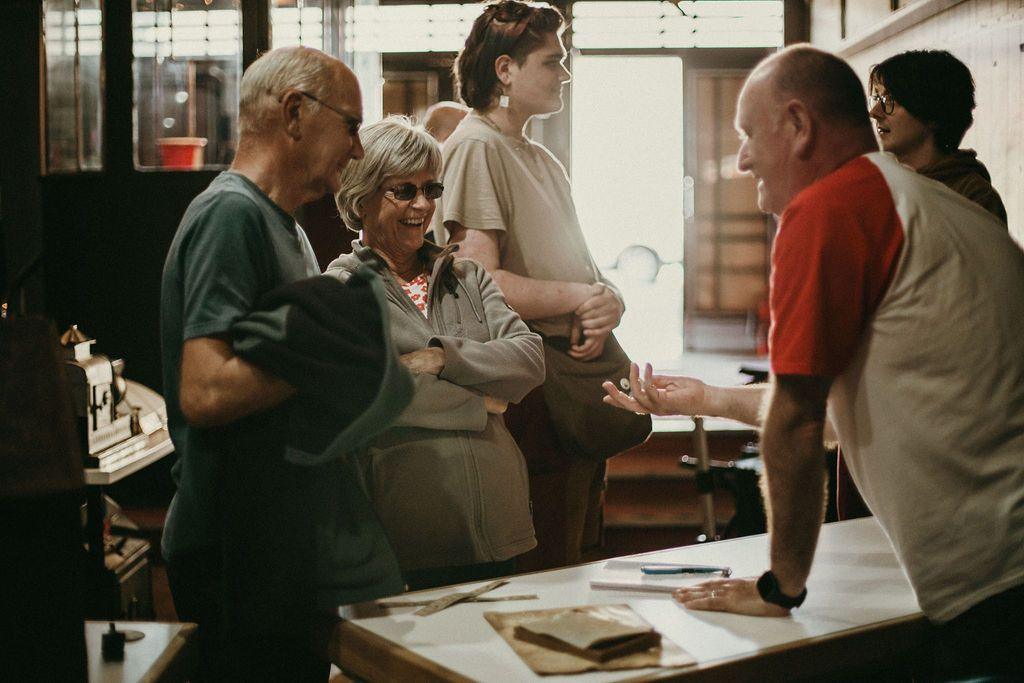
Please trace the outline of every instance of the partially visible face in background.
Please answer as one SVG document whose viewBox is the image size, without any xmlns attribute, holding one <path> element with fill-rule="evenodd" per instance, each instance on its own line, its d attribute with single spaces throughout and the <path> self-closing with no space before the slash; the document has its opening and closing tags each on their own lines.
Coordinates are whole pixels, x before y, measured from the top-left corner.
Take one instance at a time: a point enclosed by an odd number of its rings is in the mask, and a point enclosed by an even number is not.
<svg viewBox="0 0 1024 683">
<path fill-rule="evenodd" d="M 934 132 L 930 126 L 916 118 L 895 100 L 883 84 L 877 81 L 872 81 L 869 113 L 875 124 L 876 135 L 883 150 L 894 154 L 901 159 L 934 141 Z M 885 113 L 888 108 L 892 113 Z"/>
</svg>

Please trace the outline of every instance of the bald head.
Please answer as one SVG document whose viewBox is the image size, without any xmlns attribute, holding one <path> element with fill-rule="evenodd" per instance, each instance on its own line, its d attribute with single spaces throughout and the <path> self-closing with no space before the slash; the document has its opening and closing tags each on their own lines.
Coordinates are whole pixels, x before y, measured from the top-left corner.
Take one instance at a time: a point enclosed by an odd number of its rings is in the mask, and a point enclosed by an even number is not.
<svg viewBox="0 0 1024 683">
<path fill-rule="evenodd" d="M 775 102 L 780 104 L 789 100 L 800 100 L 821 123 L 858 129 L 871 133 L 871 126 L 864 88 L 852 68 L 840 58 L 822 50 L 805 45 L 794 45 L 770 56 L 757 65 L 747 81 L 764 85 Z"/>
<path fill-rule="evenodd" d="M 428 108 L 424 116 L 424 128 L 439 142 L 444 142 L 451 134 L 469 111 L 468 107 L 459 103 L 451 101 L 441 101 Z"/>
<path fill-rule="evenodd" d="M 795 46 L 782 51 L 761 62 L 750 75 L 741 92 L 737 106 L 736 127 L 742 139 L 737 158 L 737 168 L 757 179 L 758 203 L 762 210 L 780 215 L 791 200 L 804 188 L 856 157 L 878 149 L 867 112 L 866 100 L 860 82 L 847 64 L 831 54 L 805 46 Z"/>
</svg>

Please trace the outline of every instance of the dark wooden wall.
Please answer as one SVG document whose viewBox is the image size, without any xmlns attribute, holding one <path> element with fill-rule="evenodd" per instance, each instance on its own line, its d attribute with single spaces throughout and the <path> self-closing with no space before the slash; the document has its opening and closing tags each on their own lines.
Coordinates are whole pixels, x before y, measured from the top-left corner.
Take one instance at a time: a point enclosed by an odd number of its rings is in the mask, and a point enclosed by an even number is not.
<svg viewBox="0 0 1024 683">
<path fill-rule="evenodd" d="M 159 312 L 160 277 L 167 250 L 186 205 L 216 176 L 216 171 L 146 171 L 134 169 L 132 131 L 132 27 L 131 2 L 112 1 L 104 2 L 104 170 L 44 176 L 40 163 L 42 104 L 39 96 L 42 65 L 39 40 L 41 0 L 5 0 L 0 7 L 0 63 L 3 69 L 3 96 L 0 108 L 3 152 L 0 156 L 0 215 L 6 278 L 11 277 L 41 251 L 44 255 L 43 270 L 30 284 L 28 300 L 33 311 L 50 315 L 61 329 L 75 322 L 98 340 L 97 351 L 127 360 L 126 375 L 160 391 Z M 243 0 L 243 63 L 248 64 L 268 44 L 266 1 Z"/>
<path fill-rule="evenodd" d="M 40 164 L 40 120 L 39 111 L 40 85 L 39 30 L 42 4 L 37 0 L 8 0 L 0 10 L 0 86 L 4 94 L 0 99 L 0 258 L 0 290 L 6 289 L 6 283 L 42 251 Z M 28 291 L 29 305 L 39 308 L 42 301 L 42 279 L 37 277 Z"/>
</svg>

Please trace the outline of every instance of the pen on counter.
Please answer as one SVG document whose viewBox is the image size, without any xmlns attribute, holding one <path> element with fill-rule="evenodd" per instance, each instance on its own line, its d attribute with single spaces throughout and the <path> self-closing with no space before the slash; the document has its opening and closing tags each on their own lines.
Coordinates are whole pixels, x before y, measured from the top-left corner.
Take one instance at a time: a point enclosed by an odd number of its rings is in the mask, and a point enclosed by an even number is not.
<svg viewBox="0 0 1024 683">
<path fill-rule="evenodd" d="M 643 565 L 639 568 L 643 574 L 652 575 L 683 574 L 720 574 L 724 577 L 729 577 L 732 572 L 731 568 L 725 566 L 691 565 L 651 564 L 649 565 Z"/>
</svg>

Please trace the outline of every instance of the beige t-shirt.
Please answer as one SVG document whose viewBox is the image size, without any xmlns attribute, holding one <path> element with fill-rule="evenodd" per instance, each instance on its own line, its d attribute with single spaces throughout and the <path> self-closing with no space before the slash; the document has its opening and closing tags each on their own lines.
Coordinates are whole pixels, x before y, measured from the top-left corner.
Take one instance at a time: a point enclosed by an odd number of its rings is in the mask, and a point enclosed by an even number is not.
<svg viewBox="0 0 1024 683">
<path fill-rule="evenodd" d="M 501 268 L 514 274 L 535 279 L 591 283 L 602 279 L 585 242 L 571 195 L 571 187 L 564 167 L 545 147 L 534 141 L 517 139 L 504 135 L 490 122 L 474 111 L 467 116 L 443 146 L 445 191 L 436 208 L 433 229 L 438 242 L 443 243 L 448 238 L 441 222 L 455 221 L 468 228 L 500 231 L 498 242 Z M 572 315 L 567 315 L 528 321 L 531 327 L 547 335 L 569 335 Z"/>
</svg>

